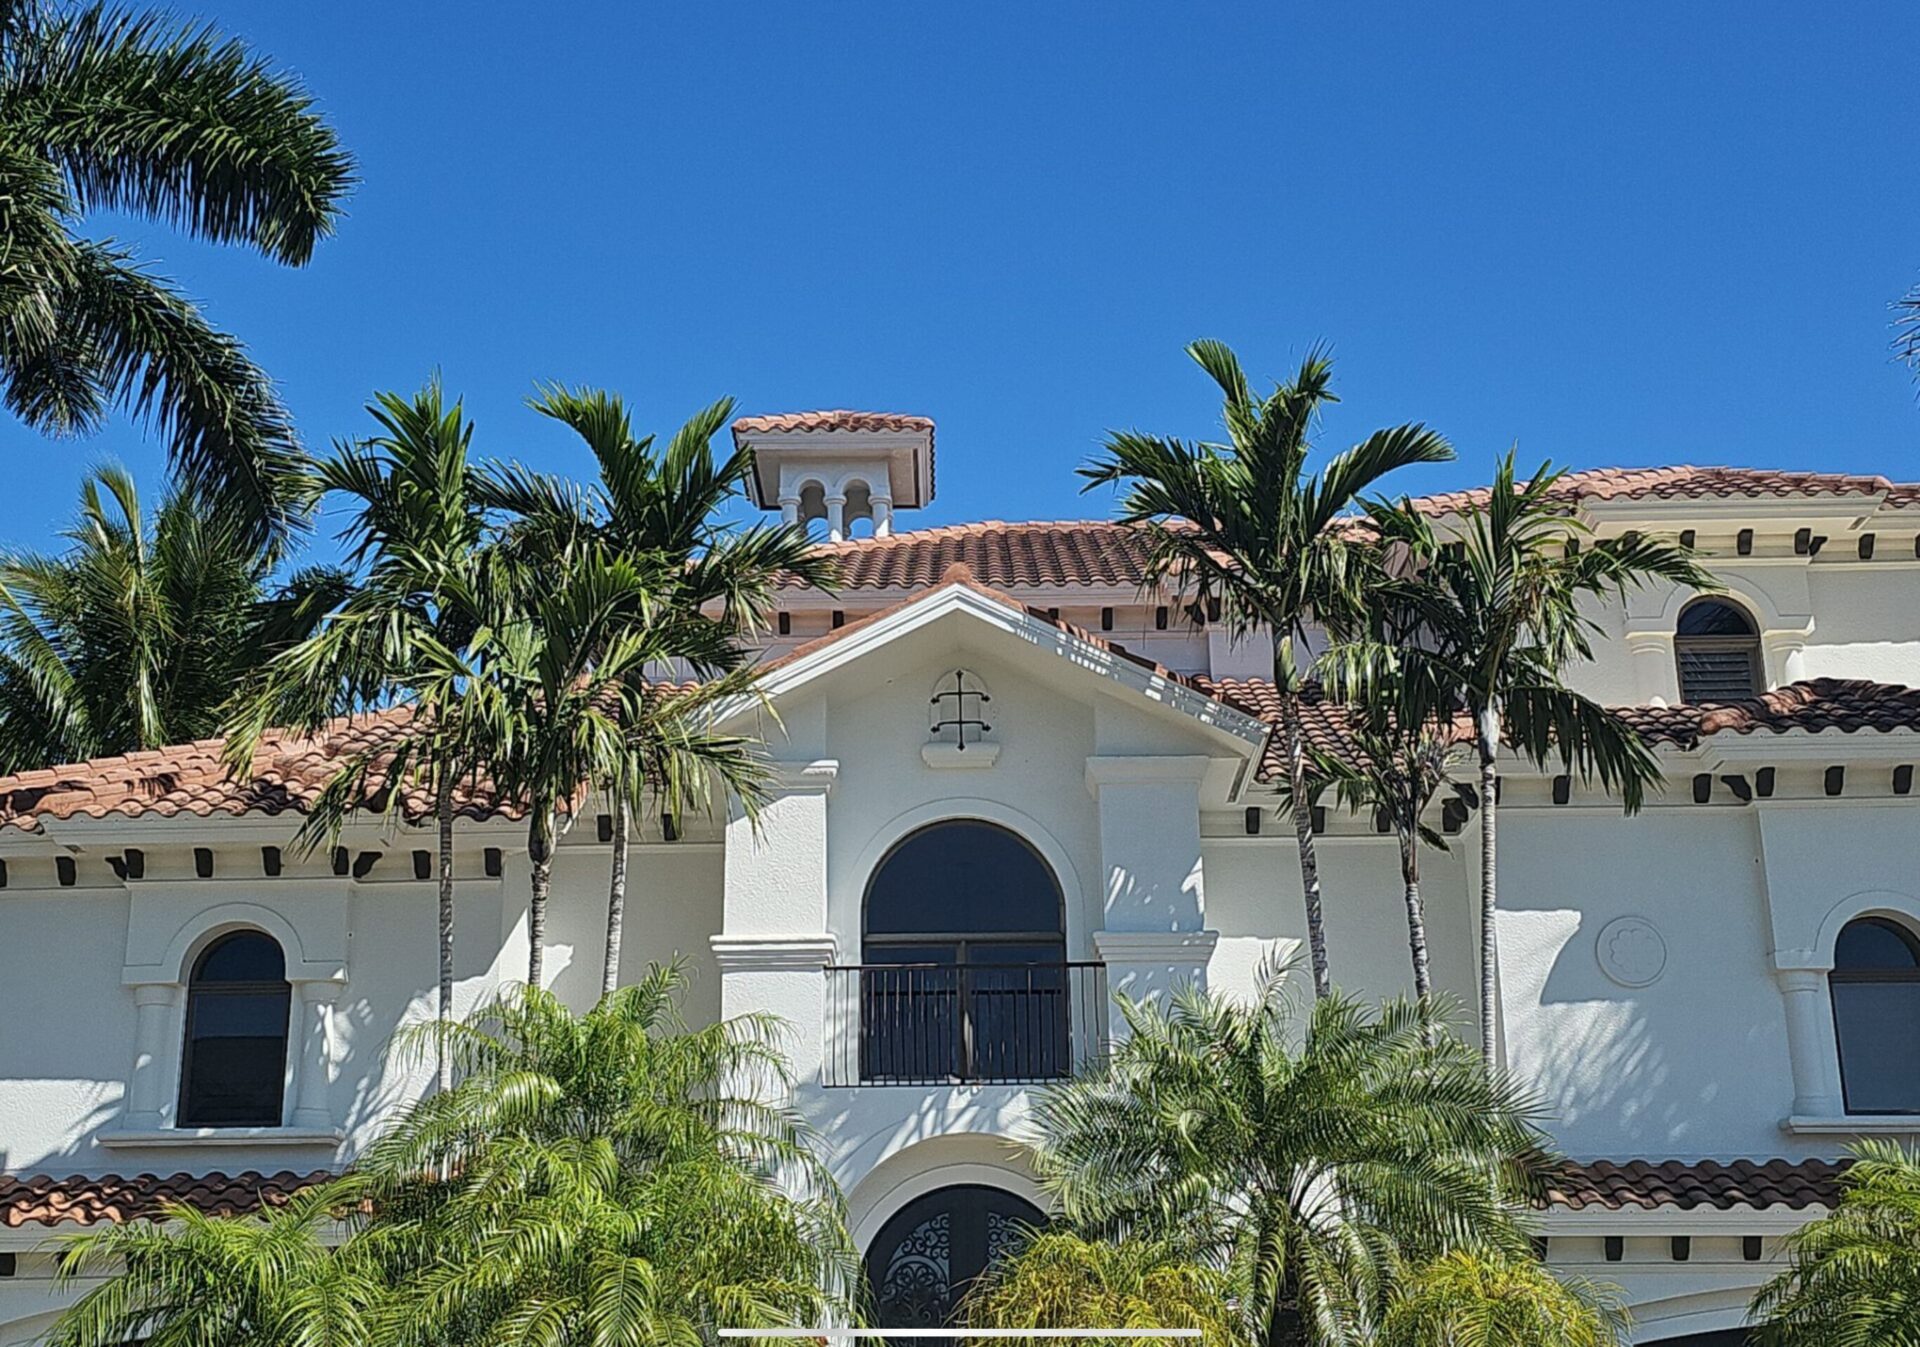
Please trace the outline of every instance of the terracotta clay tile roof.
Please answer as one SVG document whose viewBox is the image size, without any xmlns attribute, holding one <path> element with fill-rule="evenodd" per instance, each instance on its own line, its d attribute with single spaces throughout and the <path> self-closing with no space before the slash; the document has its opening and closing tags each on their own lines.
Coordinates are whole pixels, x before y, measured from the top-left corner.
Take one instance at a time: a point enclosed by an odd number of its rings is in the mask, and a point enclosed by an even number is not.
<svg viewBox="0 0 1920 1347">
<path fill-rule="evenodd" d="M 1651 742 L 1683 748 L 1696 747 L 1703 738 L 1720 733 L 1747 734 L 1762 730 L 1774 733 L 1920 730 L 1920 689 L 1867 681 L 1823 678 L 1786 685 L 1750 701 L 1668 706 L 1621 706 L 1610 709 Z M 1271 681 L 1252 679 L 1217 679 L 1195 676 L 1190 681 L 1199 691 L 1275 725 L 1279 720 L 1279 700 Z M 1302 703 L 1302 725 L 1314 746 L 1332 755 L 1351 753 L 1341 707 L 1321 701 L 1315 690 Z M 1277 779 L 1284 767 L 1283 748 L 1276 737 L 1267 746 L 1258 776 L 1263 782 Z"/>
<path fill-rule="evenodd" d="M 928 417 L 901 413 L 875 412 L 848 409 L 832 409 L 742 417 L 735 420 L 732 427 L 737 440 L 744 435 L 786 432 L 882 432 L 933 433 L 935 423 Z"/>
<path fill-rule="evenodd" d="M 1761 1209 L 1778 1206 L 1799 1211 L 1813 1206 L 1832 1207 L 1837 1203 L 1846 1163 L 1824 1160 L 1671 1161 L 1660 1163 L 1641 1160 L 1564 1162 L 1550 1179 L 1546 1195 L 1547 1203 L 1575 1210 L 1673 1207 L 1683 1209 L 1710 1207 L 1724 1210 L 1739 1206 Z"/>
<path fill-rule="evenodd" d="M 935 424 L 931 418 L 912 414 L 841 409 L 809 411 L 740 417 L 731 426 L 736 447 L 749 435 L 788 432 L 811 433 L 891 433 L 924 434 L 928 437 L 927 500 L 932 498 L 936 483 Z"/>
<path fill-rule="evenodd" d="M 225 741 L 213 739 L 0 777 L 0 827 L 32 828 L 41 818 L 68 819 L 74 817 L 274 814 L 306 811 L 345 760 L 378 743 L 405 723 L 411 712 L 397 709 L 338 719 L 310 737 L 272 730 L 263 738 L 249 773 L 231 776 L 222 758 Z M 454 793 L 457 812 L 466 819 L 519 813 L 485 792 L 462 786 Z M 410 817 L 424 817 L 432 811 L 424 792 L 410 791 L 403 807 Z"/>
<path fill-rule="evenodd" d="M 1613 708 L 1614 712 L 1650 740 L 1692 748 L 1704 737 L 1722 733 L 1749 734 L 1763 730 L 1775 733 L 1872 730 L 1883 732 L 1920 729 L 1920 689 L 1863 680 L 1821 678 L 1788 684 L 1751 700 L 1692 704 L 1665 707 L 1631 706 Z"/>
<path fill-rule="evenodd" d="M 1027 604 L 1014 595 L 982 583 L 965 562 L 954 562 L 947 567 L 936 583 L 907 598 L 807 642 L 762 666 L 763 672 L 784 667 L 844 639 L 958 584 L 1007 608 L 1051 626 L 1086 643 L 1150 671 L 1170 681 L 1219 700 L 1205 679 L 1178 673 L 1103 636 Z M 1245 706 L 1237 708 L 1257 716 L 1257 712 Z"/>
<path fill-rule="evenodd" d="M 1886 504 L 1898 507 L 1920 503 L 1920 483 L 1895 483 L 1884 477 L 1834 473 L 1681 465 L 1651 468 L 1605 468 L 1567 474 L 1556 486 L 1554 494 L 1566 500 L 1663 499 L 1692 499 L 1714 497 L 1887 496 Z M 1449 513 L 1489 499 L 1488 487 L 1418 498 L 1416 504 L 1434 513 Z"/>
<path fill-rule="evenodd" d="M 820 550 L 835 561 L 838 570 L 837 589 L 911 588 L 935 583 L 951 564 L 965 564 L 983 583 L 998 586 L 1113 585 L 1138 588 L 1144 580 L 1148 545 L 1143 529 L 1130 525 L 1097 521 L 1018 522 L 985 521 L 823 545 Z"/>
<path fill-rule="evenodd" d="M 820 550 L 839 564 L 839 589 L 911 588 L 931 584 L 954 562 L 965 562 L 984 583 L 1000 586 L 1142 585 L 1147 561 L 1146 537 L 1139 527 L 1107 521 L 1004 522 L 983 521 L 822 545 Z M 1557 493 L 1567 500 L 1822 496 L 1885 497 L 1886 507 L 1920 506 L 1920 483 L 1894 483 L 1886 477 L 1719 467 L 1678 466 L 1642 469 L 1599 469 L 1569 474 L 1559 485 Z M 1414 503 L 1434 514 L 1449 513 L 1488 500 L 1488 488 L 1419 497 Z M 752 418 L 757 424 L 784 418 Z"/>
<path fill-rule="evenodd" d="M 22 1177 L 0 1176 L 0 1227 L 15 1228 L 35 1224 L 46 1226 L 161 1219 L 169 1205 L 185 1205 L 213 1215 L 242 1214 L 284 1204 L 295 1192 L 331 1177 L 325 1170 L 303 1174 L 285 1170 L 269 1175 L 249 1171 L 231 1176 L 223 1173 L 119 1176 Z"/>
</svg>

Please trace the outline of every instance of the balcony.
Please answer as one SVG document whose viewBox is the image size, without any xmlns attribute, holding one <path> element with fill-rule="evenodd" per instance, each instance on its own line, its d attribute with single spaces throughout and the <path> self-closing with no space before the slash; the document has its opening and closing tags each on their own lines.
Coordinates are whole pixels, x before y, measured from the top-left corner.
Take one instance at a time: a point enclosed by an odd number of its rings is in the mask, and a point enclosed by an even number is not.
<svg viewBox="0 0 1920 1347">
<path fill-rule="evenodd" d="M 947 963 L 925 962 L 833 966 L 826 969 L 828 1046 L 823 1083 L 827 1086 L 902 1085 L 1040 1084 L 1068 1076 L 1077 1063 L 1101 1050 L 1107 1036 L 1106 965 L 1095 962 L 1007 963 Z"/>
</svg>

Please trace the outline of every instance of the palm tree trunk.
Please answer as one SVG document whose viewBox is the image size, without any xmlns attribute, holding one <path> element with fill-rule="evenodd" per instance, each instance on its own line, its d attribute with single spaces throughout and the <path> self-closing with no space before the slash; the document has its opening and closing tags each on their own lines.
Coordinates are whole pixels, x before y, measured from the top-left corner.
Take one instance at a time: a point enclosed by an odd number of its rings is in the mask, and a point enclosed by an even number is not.
<svg viewBox="0 0 1920 1347">
<path fill-rule="evenodd" d="M 530 826 L 531 893 L 528 918 L 528 933 L 530 942 L 528 984 L 529 989 L 539 989 L 542 984 L 546 912 L 551 883 L 553 852 L 553 811 L 541 805 L 537 810 Z"/>
<path fill-rule="evenodd" d="M 605 954 L 601 984 L 601 996 L 606 996 L 614 990 L 618 982 L 628 870 L 629 832 L 630 818 L 628 805 L 623 795 L 616 800 L 613 818 L 612 855 Z"/>
<path fill-rule="evenodd" d="M 1308 940 L 1316 1000 L 1328 996 L 1332 990 L 1323 919 L 1321 885 L 1316 855 L 1310 803 L 1306 794 L 1305 738 L 1297 700 L 1292 694 L 1281 697 L 1281 718 L 1293 816 L 1305 904 Z"/>
<path fill-rule="evenodd" d="M 437 1085 L 442 1093 L 451 1087 L 451 1066 L 446 1051 L 445 1028 L 452 1018 L 454 986 L 455 901 L 454 872 L 454 825 L 452 776 L 443 769 L 437 790 L 436 813 L 438 828 L 438 918 L 439 958 L 438 1016 L 442 1032 L 437 1051 Z"/>
<path fill-rule="evenodd" d="M 1492 755 L 1482 751 L 1479 788 L 1481 821 L 1480 891 L 1481 902 L 1479 951 L 1481 1042 L 1484 1063 L 1490 1070 L 1497 1061 L 1497 983 L 1498 961 L 1497 914 L 1497 828 L 1498 778 L 1496 761 Z"/>
<path fill-rule="evenodd" d="M 1407 912 L 1410 951 L 1416 995 L 1422 1006 L 1430 1007 L 1432 1002 L 1429 952 L 1418 868 L 1417 838 L 1403 827 L 1399 837 L 1405 903 Z"/>
</svg>

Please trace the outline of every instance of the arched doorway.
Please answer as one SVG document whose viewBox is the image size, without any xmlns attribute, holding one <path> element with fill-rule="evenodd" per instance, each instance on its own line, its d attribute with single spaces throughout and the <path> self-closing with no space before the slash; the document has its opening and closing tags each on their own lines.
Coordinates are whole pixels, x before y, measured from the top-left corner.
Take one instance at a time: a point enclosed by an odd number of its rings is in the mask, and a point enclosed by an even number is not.
<svg viewBox="0 0 1920 1347">
<path fill-rule="evenodd" d="M 1046 1080 L 1065 1074 L 1070 1066 L 1070 967 L 1066 959 L 1063 893 L 1054 872 L 1032 846 L 1009 829 L 977 819 L 956 819 L 922 827 L 896 844 L 875 868 L 863 905 L 860 1080 L 876 1084 Z"/>
<path fill-rule="evenodd" d="M 1017 1251 L 1030 1232 L 1045 1224 L 1044 1214 L 1030 1203 L 1002 1189 L 981 1183 L 942 1187 L 910 1201 L 885 1222 L 870 1246 L 866 1262 L 876 1326 L 883 1328 L 932 1328 L 948 1326 L 968 1288 L 993 1261 Z"/>
</svg>

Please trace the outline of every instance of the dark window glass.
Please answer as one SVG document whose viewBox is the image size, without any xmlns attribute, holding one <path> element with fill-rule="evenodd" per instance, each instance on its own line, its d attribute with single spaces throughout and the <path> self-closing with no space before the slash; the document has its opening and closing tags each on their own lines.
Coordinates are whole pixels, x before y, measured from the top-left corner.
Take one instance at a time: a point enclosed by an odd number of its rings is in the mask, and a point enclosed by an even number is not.
<svg viewBox="0 0 1920 1347">
<path fill-rule="evenodd" d="M 1746 613 L 1734 605 L 1720 601 L 1708 599 L 1691 602 L 1681 613 L 1677 626 L 1677 634 L 1684 636 L 1752 636 L 1757 634 L 1753 623 Z"/>
<path fill-rule="evenodd" d="M 1675 652 L 1682 701 L 1688 703 L 1743 700 L 1764 692 L 1759 638 L 1752 619 L 1736 605 L 1713 599 L 1698 599 L 1682 610 L 1676 627 Z"/>
<path fill-rule="evenodd" d="M 968 820 L 938 824 L 914 833 L 897 845 L 881 863 L 867 894 L 865 928 L 868 934 L 1054 932 L 1061 930 L 1061 894 L 1051 870 L 1030 845 L 1009 830 L 988 823 Z"/>
<path fill-rule="evenodd" d="M 961 1185 L 940 1189 L 911 1201 L 885 1224 L 871 1246 L 866 1260 L 878 1327 L 887 1328 L 939 1328 L 952 1323 L 961 1298 L 981 1273 L 997 1259 L 1014 1254 L 1046 1220 L 1037 1208 L 1010 1193 L 984 1185 Z"/>
<path fill-rule="evenodd" d="M 1836 971 L 1910 971 L 1920 968 L 1920 954 L 1913 936 L 1893 922 L 1884 919 L 1866 918 L 1849 923 L 1841 932 L 1836 943 Z"/>
<path fill-rule="evenodd" d="M 281 1123 L 291 989 L 284 976 L 284 955 L 275 941 L 260 932 L 242 931 L 222 938 L 201 954 L 189 984 L 179 1115 L 181 1126 L 277 1126 Z"/>
<path fill-rule="evenodd" d="M 1920 944 L 1905 928 L 1881 918 L 1863 918 L 1844 927 L 1836 944 L 1836 961 L 1830 980 L 1845 1102 L 1848 1113 L 1920 1113 Z"/>
<path fill-rule="evenodd" d="M 872 879 L 866 903 L 861 1025 L 862 1078 L 871 1081 L 917 1081 L 1051 1079 L 1070 1067 L 1068 994 L 1061 890 L 1050 868 L 1024 840 L 997 825 L 964 819 L 935 825 L 909 836 L 888 854 Z"/>
</svg>

